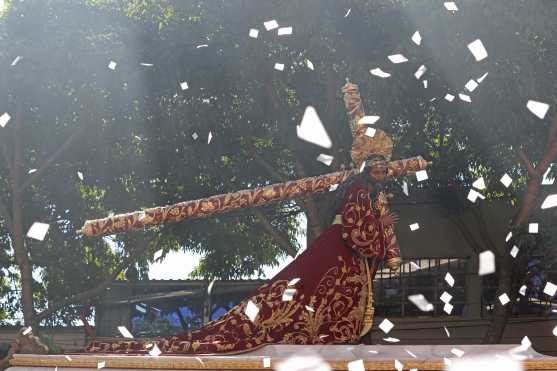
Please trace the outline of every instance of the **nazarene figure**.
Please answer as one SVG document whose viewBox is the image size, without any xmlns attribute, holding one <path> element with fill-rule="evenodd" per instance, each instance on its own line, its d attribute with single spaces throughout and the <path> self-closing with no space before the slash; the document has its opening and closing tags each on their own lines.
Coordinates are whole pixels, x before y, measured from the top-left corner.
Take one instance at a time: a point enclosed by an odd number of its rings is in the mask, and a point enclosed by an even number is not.
<svg viewBox="0 0 557 371">
<path fill-rule="evenodd" d="M 86 348 L 86 352 L 147 354 L 157 347 L 164 354 L 232 354 L 252 350 L 267 344 L 355 344 L 371 329 L 374 315 L 372 282 L 377 270 L 381 265 L 394 270 L 399 269 L 401 261 L 399 249 L 393 227 L 399 217 L 389 211 L 383 187 L 388 171 L 387 165 L 392 153 L 392 140 L 379 128 L 370 137 L 366 126 L 357 124 L 356 118 L 363 116 L 363 111 L 348 111 L 353 121 L 351 127 L 354 139 L 351 154 L 354 165 L 363 171 L 353 176 L 338 188 L 334 219 L 329 227 L 302 253 L 272 279 L 221 317 L 192 332 L 150 341 L 131 339 L 110 342 L 94 341 Z M 348 84 L 343 89 L 345 93 L 351 89 L 357 89 L 356 85 Z"/>
</svg>

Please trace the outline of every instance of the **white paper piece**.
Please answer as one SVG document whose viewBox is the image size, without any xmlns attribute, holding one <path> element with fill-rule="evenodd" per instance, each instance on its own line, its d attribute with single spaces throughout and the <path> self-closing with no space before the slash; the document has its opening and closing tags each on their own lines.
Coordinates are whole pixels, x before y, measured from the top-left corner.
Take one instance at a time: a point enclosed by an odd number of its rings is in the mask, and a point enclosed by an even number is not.
<svg viewBox="0 0 557 371">
<path fill-rule="evenodd" d="M 157 357 L 161 354 L 162 354 L 162 352 L 156 344 L 152 347 L 154 348 L 150 351 L 149 350 L 149 355 Z"/>
<path fill-rule="evenodd" d="M 329 187 L 329 191 L 334 191 L 338 188 L 339 184 L 333 184 Z"/>
<path fill-rule="evenodd" d="M 513 180 L 512 179 L 509 175 L 505 173 L 500 180 L 501 183 L 507 188 L 509 187 Z"/>
<path fill-rule="evenodd" d="M 250 29 L 249 33 L 249 37 L 254 38 L 258 38 L 259 32 L 259 30 L 255 29 L 251 28 L 253 29 Z"/>
<path fill-rule="evenodd" d="M 552 332 L 554 336 L 557 336 L 557 325 L 553 330 Z"/>
<path fill-rule="evenodd" d="M 376 132 L 376 129 L 374 128 L 367 128 L 365 132 L 365 135 L 369 137 L 372 137 L 373 138 Z"/>
<path fill-rule="evenodd" d="M 478 84 L 481 84 L 488 75 L 488 72 L 487 72 L 479 78 L 477 80 Z"/>
<path fill-rule="evenodd" d="M 3 129 L 5 127 L 11 118 L 11 116 L 6 112 L 0 116 L 0 125 Z"/>
<path fill-rule="evenodd" d="M 400 361 L 396 360 L 394 360 L 394 366 L 397 371 L 403 371 L 404 366 Z"/>
<path fill-rule="evenodd" d="M 16 56 L 16 57 L 12 62 L 10 66 L 13 67 L 18 63 L 21 61 L 22 57 L 20 56 Z"/>
<path fill-rule="evenodd" d="M 350 7 L 345 14 L 344 17 L 344 18 L 348 17 L 349 13 L 350 15 L 351 9 Z"/>
<path fill-rule="evenodd" d="M 473 55 L 476 60 L 476 61 L 480 61 L 486 58 L 487 58 L 488 54 L 481 40 L 479 39 L 478 39 L 468 44 L 468 48 Z"/>
<path fill-rule="evenodd" d="M 548 195 L 544 201 L 541 206 L 541 209 L 545 209 L 552 208 L 557 206 L 557 194 L 551 194 L 553 195 Z"/>
<path fill-rule="evenodd" d="M 425 65 L 421 65 L 414 74 L 415 78 L 419 80 L 424 74 L 427 71 L 427 67 Z"/>
<path fill-rule="evenodd" d="M 517 258 L 516 257 L 519 251 L 519 248 L 515 245 L 511 248 L 510 254 L 513 258 Z"/>
<path fill-rule="evenodd" d="M 70 356 L 66 355 L 65 354 L 65 359 L 71 362 L 72 360 L 72 358 Z"/>
<path fill-rule="evenodd" d="M 372 125 L 376 123 L 380 118 L 380 116 L 363 116 L 358 122 L 358 124 L 363 125 Z"/>
<path fill-rule="evenodd" d="M 411 39 L 416 45 L 420 45 L 422 40 L 422 39 L 421 35 L 419 31 L 417 31 L 412 35 Z"/>
<path fill-rule="evenodd" d="M 287 285 L 288 287 L 293 286 L 297 284 L 301 279 L 299 278 L 295 278 L 291 280 L 290 280 Z"/>
<path fill-rule="evenodd" d="M 383 71 L 379 68 L 374 68 L 376 69 L 371 69 L 370 72 L 373 75 L 382 78 L 387 78 L 391 76 L 392 75 Z"/>
<path fill-rule="evenodd" d="M 472 183 L 472 185 L 473 187 L 480 190 L 484 190 L 486 187 L 485 182 L 483 177 L 481 177 Z"/>
<path fill-rule="evenodd" d="M 539 229 L 539 224 L 537 223 L 529 223 L 529 233 L 535 234 L 538 233 Z"/>
<path fill-rule="evenodd" d="M 520 291 L 518 291 L 520 295 L 525 296 L 526 294 L 527 287 L 526 285 L 522 285 L 519 290 Z"/>
<path fill-rule="evenodd" d="M 142 66 L 148 67 L 152 67 L 155 65 L 151 63 L 148 63 L 140 62 L 141 67 Z"/>
<path fill-rule="evenodd" d="M 362 359 L 354 361 L 348 363 L 347 365 L 348 367 L 348 371 L 365 371 L 364 363 Z"/>
<path fill-rule="evenodd" d="M 506 293 L 502 293 L 498 298 L 500 302 L 503 306 L 510 302 L 510 299 Z"/>
<path fill-rule="evenodd" d="M 444 279 L 450 287 L 453 287 L 455 282 L 455 280 L 452 275 L 448 272 L 447 273 L 444 278 Z"/>
<path fill-rule="evenodd" d="M 385 318 L 380 324 L 379 327 L 385 334 L 389 334 L 388 333 L 394 326 L 394 324 L 392 322 Z"/>
<path fill-rule="evenodd" d="M 555 296 L 555 295 L 557 291 L 557 285 L 556 285 L 551 282 L 547 282 L 544 288 L 544 293 L 550 296 Z"/>
<path fill-rule="evenodd" d="M 507 242 L 511 239 L 513 234 L 511 233 L 513 232 L 509 232 L 506 237 L 505 240 L 505 242 Z"/>
<path fill-rule="evenodd" d="M 449 11 L 454 11 L 454 12 L 458 11 L 458 8 L 455 2 L 444 2 L 444 4 L 445 8 Z"/>
<path fill-rule="evenodd" d="M 192 137 L 195 141 L 196 140 L 198 139 L 198 135 L 195 131 L 192 135 Z"/>
<path fill-rule="evenodd" d="M 22 331 L 22 335 L 26 336 L 27 335 L 31 333 L 32 332 L 32 328 L 33 327 L 29 326 Z"/>
<path fill-rule="evenodd" d="M 116 70 L 115 69 L 117 65 L 117 63 L 113 61 L 110 61 L 109 65 L 108 63 L 108 68 L 112 70 Z"/>
<path fill-rule="evenodd" d="M 276 20 L 272 20 L 264 22 L 264 26 L 267 31 L 269 31 L 279 27 L 279 26 Z"/>
<path fill-rule="evenodd" d="M 541 119 L 544 119 L 547 112 L 550 106 L 549 105 L 545 103 L 532 100 L 527 101 L 527 108 L 536 116 Z"/>
<path fill-rule="evenodd" d="M 306 59 L 306 65 L 310 70 L 314 70 L 314 66 L 312 62 L 308 59 Z"/>
<path fill-rule="evenodd" d="M 422 81 L 424 88 L 426 88 L 427 90 L 428 86 L 428 80 L 424 80 Z"/>
<path fill-rule="evenodd" d="M 106 364 L 106 361 L 101 361 L 97 363 L 97 369 L 100 369 L 105 368 Z"/>
<path fill-rule="evenodd" d="M 445 291 L 444 291 L 442 295 L 440 296 L 440 300 L 444 302 L 445 303 L 450 303 L 453 297 L 452 295 Z"/>
<path fill-rule="evenodd" d="M 294 288 L 287 288 L 283 293 L 282 297 L 282 301 L 292 301 L 294 296 L 295 295 L 297 290 Z"/>
<path fill-rule="evenodd" d="M 274 65 L 274 69 L 279 71 L 283 71 L 284 69 L 284 64 L 280 63 L 275 63 Z"/>
<path fill-rule="evenodd" d="M 446 334 L 449 339 L 450 337 L 450 333 L 447 327 L 445 325 L 444 328 Z"/>
<path fill-rule="evenodd" d="M 459 358 L 461 358 L 465 353 L 465 352 L 457 348 L 452 348 L 450 352 Z"/>
<path fill-rule="evenodd" d="M 415 269 L 416 270 L 420 270 L 421 268 L 418 264 L 413 261 L 410 262 L 410 267 Z"/>
<path fill-rule="evenodd" d="M 489 250 L 486 250 L 479 254 L 479 268 L 478 275 L 484 275 L 491 274 L 495 272 L 495 256 L 493 252 Z"/>
<path fill-rule="evenodd" d="M 417 181 L 420 182 L 428 179 L 428 175 L 426 170 L 420 170 L 415 173 L 416 175 Z"/>
<path fill-rule="evenodd" d="M 419 223 L 412 223 L 414 224 L 410 224 L 409 227 L 411 231 L 414 231 L 419 229 L 420 228 Z"/>
<path fill-rule="evenodd" d="M 301 139 L 325 148 L 331 148 L 332 143 L 316 111 L 312 106 L 308 106 L 305 111 L 300 125 L 297 126 L 297 136 Z"/>
<path fill-rule="evenodd" d="M 264 357 L 263 360 L 263 367 L 266 368 L 270 368 L 271 366 L 271 358 L 269 357 Z"/>
<path fill-rule="evenodd" d="M 407 62 L 408 60 L 404 55 L 400 54 L 396 54 L 388 56 L 388 58 L 393 64 L 397 64 Z"/>
<path fill-rule="evenodd" d="M 255 304 L 250 300 L 248 300 L 248 302 L 244 310 L 244 312 L 251 321 L 254 322 L 258 314 L 259 310 L 259 309 L 256 304 Z"/>
<path fill-rule="evenodd" d="M 418 307 L 418 309 L 424 312 L 428 312 L 433 310 L 434 308 L 433 304 L 432 304 L 425 298 L 423 294 L 419 294 L 415 295 L 412 295 L 408 296 L 408 300 Z"/>
<path fill-rule="evenodd" d="M 451 94 L 446 94 L 444 98 L 446 100 L 450 102 L 452 102 L 454 100 L 455 96 Z"/>
<path fill-rule="evenodd" d="M 462 101 L 466 102 L 471 103 L 471 99 L 470 96 L 465 94 L 459 93 L 459 97 Z"/>
<path fill-rule="evenodd" d="M 417 356 L 412 352 L 406 349 L 404 350 L 413 358 L 417 358 Z"/>
<path fill-rule="evenodd" d="M 307 305 L 306 304 L 305 309 L 311 312 L 315 312 L 315 310 L 311 307 Z"/>
<path fill-rule="evenodd" d="M 80 180 L 83 181 L 84 179 L 83 173 L 81 171 L 77 171 L 77 175 Z"/>
<path fill-rule="evenodd" d="M 544 174 L 543 176 L 542 185 L 550 185 L 554 184 L 555 180 L 555 178 L 550 176 L 549 174 L 552 169 L 556 164 L 552 163 L 548 168 Z"/>
<path fill-rule="evenodd" d="M 47 233 L 49 228 L 49 224 L 37 222 L 34 222 L 32 226 L 30 228 L 27 233 L 27 237 L 42 241 L 43 241 Z"/>
<path fill-rule="evenodd" d="M 134 337 L 128 329 L 124 326 L 117 326 L 118 330 L 122 335 L 125 338 L 134 338 Z"/>
<path fill-rule="evenodd" d="M 402 187 L 403 193 L 407 196 L 409 196 L 409 192 L 408 183 L 405 181 L 403 181 Z"/>
<path fill-rule="evenodd" d="M 283 361 L 279 363 L 275 366 L 275 371 L 333 371 L 330 365 L 318 355 L 313 353 L 307 354 L 298 354 L 287 358 Z"/>
<path fill-rule="evenodd" d="M 207 142 L 209 145 L 213 137 L 211 130 L 208 135 L 208 142 Z"/>
<path fill-rule="evenodd" d="M 335 157 L 325 154 L 319 154 L 317 158 L 317 161 L 321 162 L 327 166 L 330 166 L 334 158 Z"/>
<path fill-rule="evenodd" d="M 184 81 L 185 82 L 182 82 L 181 81 L 180 86 L 182 90 L 187 90 L 189 88 L 188 83 Z"/>
<path fill-rule="evenodd" d="M 386 337 L 388 338 L 383 338 L 382 340 L 387 342 L 394 343 L 400 342 L 400 339 L 392 337 Z"/>
<path fill-rule="evenodd" d="M 473 203 L 475 203 L 477 199 L 478 198 L 485 199 L 485 196 L 484 196 L 475 190 L 473 189 L 471 189 L 468 194 L 467 199 Z"/>
<path fill-rule="evenodd" d="M 209 284 L 207 288 L 207 294 L 208 296 L 211 295 L 214 285 L 216 281 L 216 278 L 214 278 Z"/>
<path fill-rule="evenodd" d="M 278 29 L 278 36 L 285 35 L 291 35 L 292 33 L 292 27 L 283 27 Z"/>
<path fill-rule="evenodd" d="M 471 79 L 465 85 L 465 87 L 468 91 L 473 92 L 479 85 L 475 80 Z"/>
<path fill-rule="evenodd" d="M 208 44 L 198 44 L 200 45 L 196 45 L 197 50 L 198 49 L 200 48 L 204 48 L 208 47 Z"/>
<path fill-rule="evenodd" d="M 453 309 L 453 305 L 452 305 L 449 303 L 445 303 L 444 308 L 443 307 L 444 312 L 448 314 L 449 315 L 451 315 Z"/>
<path fill-rule="evenodd" d="M 32 170 L 31 168 L 28 172 L 28 174 L 32 174 L 36 172 L 38 169 L 34 168 Z"/>
</svg>

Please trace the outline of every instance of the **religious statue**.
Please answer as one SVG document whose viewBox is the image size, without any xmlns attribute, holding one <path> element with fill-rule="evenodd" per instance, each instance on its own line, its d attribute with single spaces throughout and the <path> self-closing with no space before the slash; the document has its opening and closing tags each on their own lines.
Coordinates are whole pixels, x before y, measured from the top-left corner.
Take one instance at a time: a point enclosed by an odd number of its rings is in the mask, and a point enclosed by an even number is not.
<svg viewBox="0 0 557 371">
<path fill-rule="evenodd" d="M 270 280 L 220 318 L 210 322 L 198 330 L 152 341 L 133 339 L 106 342 L 94 341 L 86 348 L 86 352 L 147 354 L 156 349 L 163 354 L 232 354 L 252 350 L 268 344 L 355 344 L 371 329 L 374 315 L 372 282 L 377 270 L 382 265 L 394 270 L 399 269 L 401 261 L 399 248 L 394 231 L 394 225 L 398 219 L 397 215 L 390 212 L 383 186 L 388 177 L 393 174 L 393 166 L 390 162 L 393 145 L 391 139 L 381 130 L 377 129 L 370 136 L 365 125 L 358 124 L 363 115 L 356 85 L 346 84 L 343 88 L 354 140 L 351 155 L 356 170 L 343 177 L 337 192 L 334 218 L 331 225 L 302 253 L 291 263 Z M 414 169 L 426 168 L 427 164 L 420 158 L 414 161 Z M 155 219 L 157 215 L 151 214 L 148 218 Z M 409 169 L 406 165 L 407 171 L 397 171 L 406 174 Z M 95 228 L 105 232 L 107 228 Z"/>
</svg>

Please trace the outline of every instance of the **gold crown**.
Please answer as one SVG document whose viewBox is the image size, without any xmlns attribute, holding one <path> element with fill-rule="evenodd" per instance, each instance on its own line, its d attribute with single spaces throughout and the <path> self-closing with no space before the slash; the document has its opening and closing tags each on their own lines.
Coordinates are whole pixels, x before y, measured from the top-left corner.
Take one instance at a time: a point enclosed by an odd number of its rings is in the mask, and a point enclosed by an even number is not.
<svg viewBox="0 0 557 371">
<path fill-rule="evenodd" d="M 393 149 L 393 143 L 392 141 L 383 130 L 376 129 L 372 137 L 366 134 L 368 127 L 364 125 L 357 125 L 357 126 L 354 132 L 353 142 L 351 152 L 351 156 L 356 168 L 360 168 L 361 164 L 368 158 L 373 155 L 382 155 L 389 162 L 391 158 Z"/>
</svg>

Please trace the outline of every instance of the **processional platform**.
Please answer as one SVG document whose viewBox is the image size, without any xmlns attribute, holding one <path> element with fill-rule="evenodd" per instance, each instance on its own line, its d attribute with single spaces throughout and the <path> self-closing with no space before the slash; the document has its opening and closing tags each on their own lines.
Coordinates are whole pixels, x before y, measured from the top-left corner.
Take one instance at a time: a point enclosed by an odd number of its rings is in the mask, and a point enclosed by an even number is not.
<svg viewBox="0 0 557 371">
<path fill-rule="evenodd" d="M 149 370 L 271 370 L 281 363 L 295 356 L 317 355 L 330 365 L 332 370 L 348 370 L 348 362 L 362 360 L 366 370 L 395 370 L 395 359 L 402 363 L 405 370 L 416 369 L 422 371 L 444 370 L 446 366 L 446 358 L 454 360 L 458 358 L 450 351 L 456 348 L 464 352 L 462 358 L 483 356 L 490 357 L 495 361 L 497 357 L 510 355 L 509 351 L 519 345 L 378 345 L 374 346 L 368 345 L 279 345 L 267 345 L 254 351 L 233 355 L 187 356 L 168 355 L 164 356 L 82 354 L 58 355 L 42 355 L 16 354 L 11 361 L 9 371 L 51 371 L 64 368 L 64 371 L 79 371 L 105 369 L 122 371 Z M 519 354 L 525 359 L 520 361 L 524 370 L 557 370 L 557 357 L 542 355 L 531 348 Z"/>
</svg>

